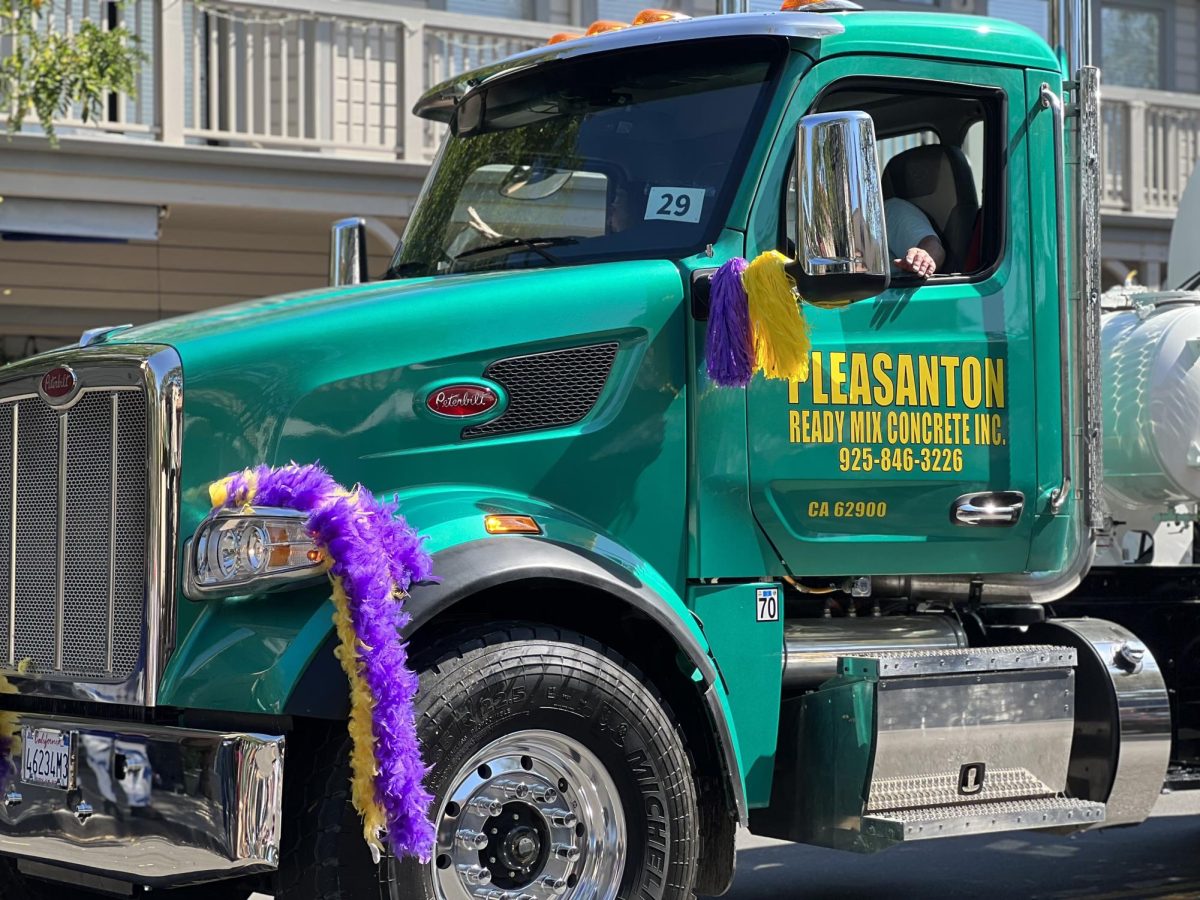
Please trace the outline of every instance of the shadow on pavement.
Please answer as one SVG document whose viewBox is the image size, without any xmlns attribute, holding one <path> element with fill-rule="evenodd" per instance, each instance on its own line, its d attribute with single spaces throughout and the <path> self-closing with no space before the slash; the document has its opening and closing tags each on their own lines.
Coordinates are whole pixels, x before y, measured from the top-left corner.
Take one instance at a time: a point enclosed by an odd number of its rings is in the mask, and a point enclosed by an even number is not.
<svg viewBox="0 0 1200 900">
<path fill-rule="evenodd" d="M 738 874 L 727 900 L 790 900 L 794 898 L 976 898 L 1013 898 L 1115 900 L 1130 898 L 1200 898 L 1200 816 L 1154 818 L 1140 826 L 1068 836 L 1044 835 L 1026 832 L 935 841 L 898 847 L 870 857 L 791 845 L 750 846 L 738 853 Z"/>
</svg>

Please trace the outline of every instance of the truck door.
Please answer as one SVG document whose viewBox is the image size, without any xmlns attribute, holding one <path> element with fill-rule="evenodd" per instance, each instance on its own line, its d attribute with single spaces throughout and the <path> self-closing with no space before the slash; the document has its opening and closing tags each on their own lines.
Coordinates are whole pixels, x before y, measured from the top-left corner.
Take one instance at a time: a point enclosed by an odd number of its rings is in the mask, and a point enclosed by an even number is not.
<svg viewBox="0 0 1200 900">
<path fill-rule="evenodd" d="M 752 218 L 747 250 L 791 249 L 794 224 L 791 165 L 796 123 L 804 113 L 858 109 L 875 119 L 887 211 L 898 197 L 919 209 L 946 252 L 939 273 L 927 280 L 893 270 L 892 287 L 879 297 L 832 310 L 803 304 L 812 337 L 810 375 L 798 385 L 756 377 L 746 390 L 751 502 L 757 519 L 788 569 L 795 574 L 982 573 L 1026 569 L 1037 504 L 1034 320 L 1026 140 L 1029 105 L 1021 70 L 879 56 L 839 57 L 818 63 L 800 86 L 770 159 Z M 987 498 L 968 499 L 971 494 L 994 494 L 992 506 L 1011 507 L 1011 522 L 975 524 Z M 1053 260 L 1053 234 L 1042 234 L 1036 251 Z"/>
</svg>

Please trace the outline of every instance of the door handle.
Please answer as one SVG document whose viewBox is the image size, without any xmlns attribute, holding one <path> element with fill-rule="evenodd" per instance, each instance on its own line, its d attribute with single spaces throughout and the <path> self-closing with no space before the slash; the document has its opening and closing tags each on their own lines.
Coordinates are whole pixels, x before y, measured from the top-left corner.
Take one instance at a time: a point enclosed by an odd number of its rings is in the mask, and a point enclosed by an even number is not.
<svg viewBox="0 0 1200 900">
<path fill-rule="evenodd" d="M 1024 506 L 1024 494 L 1018 491 L 972 492 L 958 497 L 952 505 L 950 515 L 952 523 L 962 526 L 999 527 L 1008 527 L 1016 524 L 1020 517 Z"/>
</svg>

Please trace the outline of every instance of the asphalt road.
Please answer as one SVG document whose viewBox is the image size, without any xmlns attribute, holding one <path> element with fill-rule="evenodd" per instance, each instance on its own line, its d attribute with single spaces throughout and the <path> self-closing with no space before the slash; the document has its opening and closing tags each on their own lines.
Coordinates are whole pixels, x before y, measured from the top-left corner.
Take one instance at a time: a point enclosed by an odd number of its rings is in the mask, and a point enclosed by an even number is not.
<svg viewBox="0 0 1200 900">
<path fill-rule="evenodd" d="M 1200 898 L 1200 790 L 1163 795 L 1151 819 L 1139 826 L 1064 836 L 1024 832 L 921 842 L 866 856 L 782 843 L 745 834 L 739 839 L 738 872 L 726 900 L 858 900 L 968 898 L 983 900 L 989 898 L 1123 900 L 1130 898 Z"/>
<path fill-rule="evenodd" d="M 890 900 L 958 898 L 1018 900 L 1123 900 L 1200 898 L 1200 790 L 1163 795 L 1151 819 L 1139 826 L 1064 836 L 1024 832 L 921 842 L 866 856 L 784 843 L 741 833 L 735 882 L 724 900 Z M 251 900 L 270 900 L 259 893 Z"/>
</svg>

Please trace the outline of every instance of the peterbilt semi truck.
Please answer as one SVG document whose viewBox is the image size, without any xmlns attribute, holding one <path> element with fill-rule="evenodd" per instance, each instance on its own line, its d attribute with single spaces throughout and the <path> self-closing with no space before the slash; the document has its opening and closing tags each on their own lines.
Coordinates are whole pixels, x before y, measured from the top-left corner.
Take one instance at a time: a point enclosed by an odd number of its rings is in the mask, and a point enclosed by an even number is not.
<svg viewBox="0 0 1200 900">
<path fill-rule="evenodd" d="M 915 841 L 1021 829 L 1088 830 L 1143 821 L 1169 778 L 1184 783 L 1197 760 L 1191 569 L 1148 566 L 1127 508 L 1185 517 L 1195 486 L 1195 337 L 1176 320 L 1195 299 L 1145 295 L 1102 306 L 1099 275 L 1099 71 L 1087 64 L 1087 8 L 1055 7 L 1053 46 L 1009 21 L 928 13 L 870 12 L 836 0 L 799 9 L 683 20 L 657 12 L 514 56 L 430 89 L 413 112 L 449 128 L 389 269 L 368 281 L 361 225 L 339 222 L 333 234 L 330 287 L 133 327 L 97 328 L 71 347 L 0 368 L 0 670 L 4 674 L 0 895 L 34 899 L 90 891 L 157 896 L 486 900 L 719 896 L 731 884 L 737 829 L 864 854 Z M 422 679 L 415 706 L 437 839 L 428 860 L 370 856 L 348 794 L 347 682 L 334 656 L 329 583 L 322 567 L 263 550 L 296 513 L 263 507 L 237 511 L 216 566 L 196 551 L 214 521 L 208 486 L 235 471 L 290 462 L 321 462 L 338 481 L 390 497 L 425 539 L 436 579 L 413 585 L 406 599 L 408 658 Z M 713 275 L 726 261 L 784 253 L 811 339 L 806 376 L 725 388 L 707 375 Z M 946 259 L 928 279 L 892 270 L 884 208 L 896 197 L 915 206 L 935 230 Z"/>
</svg>

